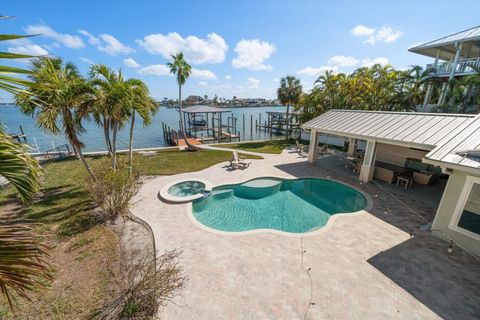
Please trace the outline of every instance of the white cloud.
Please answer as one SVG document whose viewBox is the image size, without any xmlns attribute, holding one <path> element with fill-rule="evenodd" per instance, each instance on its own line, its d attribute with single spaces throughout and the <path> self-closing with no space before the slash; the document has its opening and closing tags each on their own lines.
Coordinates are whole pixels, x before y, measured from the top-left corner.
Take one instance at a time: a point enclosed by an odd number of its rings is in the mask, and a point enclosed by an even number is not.
<svg viewBox="0 0 480 320">
<path fill-rule="evenodd" d="M 396 30 L 389 26 L 385 25 L 378 29 L 366 27 L 362 25 L 358 25 L 350 31 L 356 36 L 362 37 L 366 37 L 368 38 L 362 42 L 374 45 L 377 42 L 391 43 L 396 41 L 398 39 L 403 36 L 403 32 L 399 30 Z"/>
<path fill-rule="evenodd" d="M 97 46 L 98 50 L 105 52 L 108 54 L 112 55 L 123 54 L 128 54 L 134 52 L 135 50 L 123 44 L 117 39 L 111 35 L 107 34 L 100 34 L 99 37 L 103 40 L 102 44 L 101 44 Z"/>
<path fill-rule="evenodd" d="M 171 76 L 170 71 L 170 70 L 166 65 L 160 64 L 153 64 L 155 65 L 151 65 L 144 67 L 140 68 L 137 73 L 148 75 L 167 76 Z"/>
<path fill-rule="evenodd" d="M 208 83 L 204 81 L 200 81 L 196 84 L 198 84 L 198 86 L 203 86 L 204 87 L 208 85 Z"/>
<path fill-rule="evenodd" d="M 374 28 L 370 28 L 360 24 L 361 25 L 358 25 L 351 30 L 351 33 L 356 36 L 367 36 L 372 35 L 375 31 L 375 29 Z"/>
<path fill-rule="evenodd" d="M 383 66 L 387 65 L 389 62 L 389 60 L 387 58 L 383 57 L 377 57 L 372 60 L 369 58 L 363 59 L 362 62 L 362 66 L 365 67 L 370 67 L 376 64 L 379 64 Z"/>
<path fill-rule="evenodd" d="M 208 70 L 201 70 L 193 68 L 191 74 L 192 78 L 205 79 L 217 79 L 217 77 L 212 71 Z"/>
<path fill-rule="evenodd" d="M 315 67 L 306 67 L 302 69 L 297 71 L 297 74 L 313 76 L 318 76 L 325 73 L 327 71 L 337 72 L 338 70 L 339 69 L 335 66 L 322 66 L 317 68 Z"/>
<path fill-rule="evenodd" d="M 258 79 L 251 77 L 250 76 L 247 80 L 248 84 L 248 88 L 253 89 L 257 89 L 259 87 L 260 81 Z"/>
<path fill-rule="evenodd" d="M 80 60 L 86 63 L 92 65 L 96 63 L 90 59 L 89 59 L 85 57 L 80 57 Z"/>
<path fill-rule="evenodd" d="M 195 36 L 189 36 L 184 38 L 179 34 L 175 32 L 165 35 L 158 33 L 145 36 L 143 40 L 136 40 L 144 49 L 153 54 L 160 54 L 165 58 L 170 59 L 170 55 L 182 52 L 184 53 L 188 61 L 194 64 L 213 63 L 220 63 L 224 61 L 226 52 L 228 47 L 224 39 L 216 33 L 212 33 L 208 34 L 206 39 L 199 38 Z"/>
<path fill-rule="evenodd" d="M 85 30 L 79 30 L 78 32 L 83 35 L 87 37 L 88 41 L 91 45 L 99 45 L 100 43 L 100 39 Z"/>
<path fill-rule="evenodd" d="M 403 32 L 398 30 L 395 30 L 391 27 L 387 26 L 383 26 L 378 30 L 376 34 L 376 38 L 378 41 L 382 41 L 386 43 L 390 43 L 395 41 L 401 37 L 402 35 L 403 37 Z"/>
<path fill-rule="evenodd" d="M 128 59 L 124 59 L 123 61 L 126 66 L 130 68 L 138 68 L 142 66 L 136 62 L 133 58 L 126 58 Z"/>
<path fill-rule="evenodd" d="M 31 25 L 24 29 L 29 34 L 39 34 L 46 37 L 53 39 L 61 43 L 65 46 L 71 48 L 81 48 L 85 46 L 85 45 L 80 37 L 67 34 L 62 34 L 57 32 L 48 26 L 44 25 Z"/>
<path fill-rule="evenodd" d="M 226 74 L 225 79 L 229 80 L 233 78 L 232 77 L 231 75 L 227 75 Z"/>
<path fill-rule="evenodd" d="M 28 44 L 24 46 L 9 47 L 8 50 L 11 53 L 21 54 L 28 55 L 37 56 L 48 55 L 48 51 L 41 47 L 41 46 L 34 44 Z"/>
<path fill-rule="evenodd" d="M 337 55 L 339 56 L 334 56 L 329 59 L 328 64 L 328 65 L 342 67 L 350 67 L 355 65 L 360 61 L 355 58 L 350 56 L 341 55 Z"/>
<path fill-rule="evenodd" d="M 276 48 L 273 44 L 263 41 L 257 39 L 251 40 L 247 40 L 243 39 L 236 44 L 235 52 L 237 53 L 237 58 L 232 60 L 232 66 L 236 68 L 244 68 L 255 71 L 262 70 L 270 70 L 273 68 L 269 65 L 264 64 L 264 61 L 268 59 L 276 50 Z"/>
<path fill-rule="evenodd" d="M 273 82 L 278 83 L 280 82 L 280 79 L 279 78 L 275 78 L 274 77 Z"/>
</svg>

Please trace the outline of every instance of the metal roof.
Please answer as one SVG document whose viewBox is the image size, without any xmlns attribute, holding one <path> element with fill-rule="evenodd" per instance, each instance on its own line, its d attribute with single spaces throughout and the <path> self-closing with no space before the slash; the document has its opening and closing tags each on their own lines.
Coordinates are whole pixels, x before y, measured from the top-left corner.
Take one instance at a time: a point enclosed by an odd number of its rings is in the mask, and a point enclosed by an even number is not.
<svg viewBox="0 0 480 320">
<path fill-rule="evenodd" d="M 204 105 L 196 105 L 198 106 L 193 106 L 186 108 L 182 109 L 182 112 L 187 113 L 216 113 L 231 112 L 231 110 L 226 109 L 222 108 L 218 108 Z"/>
<path fill-rule="evenodd" d="M 355 110 L 337 110 L 333 109 L 303 124 L 301 128 L 308 129 L 312 129 L 324 133 L 367 140 L 374 140 L 381 142 L 397 144 L 405 146 L 430 150 L 434 148 L 444 139 L 458 128 L 472 119 L 475 115 L 404 112 L 369 111 Z"/>
<path fill-rule="evenodd" d="M 479 169 L 480 169 L 480 114 L 474 118 L 470 119 L 440 143 L 436 148 L 426 155 L 425 159 L 440 162 Z"/>
<path fill-rule="evenodd" d="M 408 49 L 411 53 L 412 52 L 435 58 L 439 49 L 440 51 L 439 58 L 443 60 L 450 60 L 455 54 L 455 43 L 462 43 L 469 42 L 469 45 L 463 45 L 461 54 L 463 58 L 469 58 L 480 57 L 480 25 L 466 30 L 443 37 Z"/>
</svg>

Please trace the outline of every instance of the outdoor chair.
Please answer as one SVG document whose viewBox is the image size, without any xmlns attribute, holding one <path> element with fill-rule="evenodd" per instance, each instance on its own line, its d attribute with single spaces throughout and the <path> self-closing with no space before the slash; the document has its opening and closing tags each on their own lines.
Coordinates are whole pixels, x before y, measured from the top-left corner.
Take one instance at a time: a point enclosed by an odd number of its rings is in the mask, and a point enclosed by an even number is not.
<svg viewBox="0 0 480 320">
<path fill-rule="evenodd" d="M 304 152 L 305 146 L 302 144 L 297 140 L 296 141 L 296 152 L 299 152 L 297 153 L 302 154 Z"/>
<path fill-rule="evenodd" d="M 230 167 L 234 169 L 245 169 L 249 167 L 250 162 L 246 162 L 244 157 L 240 157 L 237 152 L 238 151 L 233 151 L 233 157 L 230 161 Z"/>
</svg>

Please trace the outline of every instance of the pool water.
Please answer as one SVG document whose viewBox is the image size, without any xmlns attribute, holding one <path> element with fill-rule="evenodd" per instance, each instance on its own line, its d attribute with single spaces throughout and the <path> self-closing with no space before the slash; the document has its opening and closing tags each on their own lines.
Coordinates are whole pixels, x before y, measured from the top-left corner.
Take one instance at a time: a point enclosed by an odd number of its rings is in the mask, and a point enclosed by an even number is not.
<svg viewBox="0 0 480 320">
<path fill-rule="evenodd" d="M 236 232 L 260 229 L 271 229 L 294 233 L 301 233 L 320 228 L 325 225 L 330 217 L 338 213 L 351 213 L 364 209 L 367 204 L 367 200 L 363 194 L 343 184 L 329 180 L 312 178 L 289 180 L 274 178 L 258 178 L 242 184 L 226 185 L 213 188 L 209 196 L 194 201 L 192 206 L 193 216 L 201 223 L 208 227 L 222 231 Z"/>
<path fill-rule="evenodd" d="M 204 183 L 197 181 L 186 181 L 175 184 L 167 190 L 169 194 L 176 197 L 186 197 L 198 194 L 204 192 L 205 188 L 206 187 Z"/>
</svg>

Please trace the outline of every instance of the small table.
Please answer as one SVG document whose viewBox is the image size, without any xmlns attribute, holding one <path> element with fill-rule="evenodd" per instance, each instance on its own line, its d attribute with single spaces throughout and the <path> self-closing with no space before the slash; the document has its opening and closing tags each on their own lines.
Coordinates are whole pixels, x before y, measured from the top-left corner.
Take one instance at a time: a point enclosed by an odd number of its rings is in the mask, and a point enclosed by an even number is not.
<svg viewBox="0 0 480 320">
<path fill-rule="evenodd" d="M 397 186 L 402 185 L 404 185 L 405 189 L 412 187 L 413 183 L 413 179 L 411 177 L 405 176 L 398 176 L 397 179 L 396 184 Z"/>
</svg>

